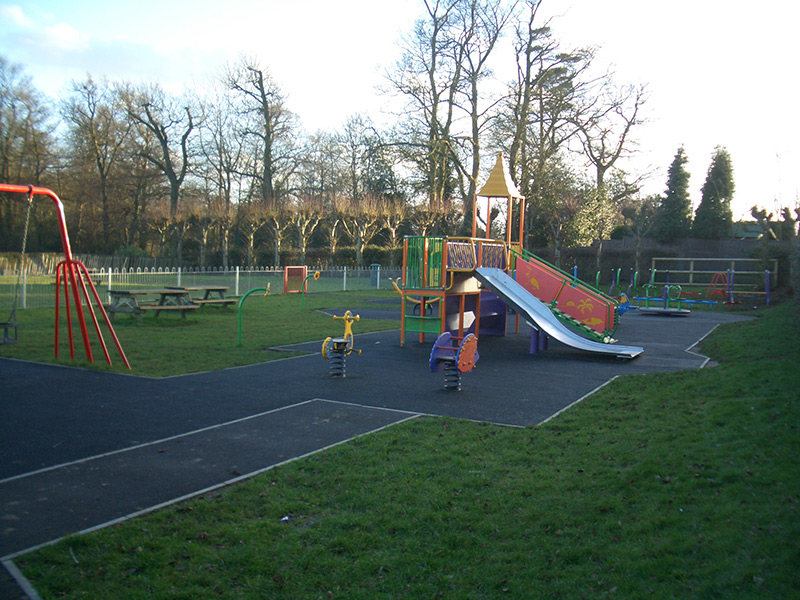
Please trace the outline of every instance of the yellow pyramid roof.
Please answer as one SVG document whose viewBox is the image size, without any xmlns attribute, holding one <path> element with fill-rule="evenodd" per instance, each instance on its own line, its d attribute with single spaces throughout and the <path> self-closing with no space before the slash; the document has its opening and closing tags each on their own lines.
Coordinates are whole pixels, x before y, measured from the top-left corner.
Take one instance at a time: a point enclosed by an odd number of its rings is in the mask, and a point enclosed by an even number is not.
<svg viewBox="0 0 800 600">
<path fill-rule="evenodd" d="M 478 196 L 499 198 L 500 197 L 524 198 L 517 189 L 509 174 L 504 167 L 503 162 L 503 153 L 499 152 L 496 162 L 486 182 L 477 194 Z"/>
</svg>

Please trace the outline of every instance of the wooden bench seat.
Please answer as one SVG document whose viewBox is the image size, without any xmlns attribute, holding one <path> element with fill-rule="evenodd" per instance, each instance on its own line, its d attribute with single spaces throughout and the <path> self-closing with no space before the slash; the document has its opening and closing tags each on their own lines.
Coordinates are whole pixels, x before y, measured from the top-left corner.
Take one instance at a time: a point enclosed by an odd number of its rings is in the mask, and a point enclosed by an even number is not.
<svg viewBox="0 0 800 600">
<path fill-rule="evenodd" d="M 199 308 L 199 306 L 194 304 L 188 305 L 161 305 L 141 304 L 137 307 L 143 311 L 151 310 L 160 311 L 175 311 L 177 310 L 182 311 L 191 310 L 195 310 Z"/>
<path fill-rule="evenodd" d="M 238 300 L 231 298 L 218 298 L 214 299 L 192 299 L 192 302 L 197 305 L 224 305 L 235 304 Z"/>
</svg>

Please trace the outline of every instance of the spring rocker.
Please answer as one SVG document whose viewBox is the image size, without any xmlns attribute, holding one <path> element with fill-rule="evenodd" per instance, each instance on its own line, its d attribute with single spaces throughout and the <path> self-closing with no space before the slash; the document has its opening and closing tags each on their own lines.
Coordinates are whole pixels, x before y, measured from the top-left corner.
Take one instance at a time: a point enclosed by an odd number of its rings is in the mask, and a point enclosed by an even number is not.
<svg viewBox="0 0 800 600">
<path fill-rule="evenodd" d="M 347 310 L 342 317 L 333 316 L 334 321 L 339 320 L 343 320 L 345 329 L 343 337 L 334 338 L 328 337 L 323 341 L 322 348 L 322 357 L 330 362 L 329 373 L 331 377 L 338 377 L 342 378 L 346 377 L 346 357 L 353 352 L 360 355 L 362 350 L 354 348 L 354 338 L 352 328 L 353 322 L 360 321 L 360 315 L 352 316 L 351 311 Z"/>
<path fill-rule="evenodd" d="M 444 332 L 438 337 L 433 346 L 429 361 L 431 373 L 444 372 L 445 376 L 444 390 L 461 391 L 461 374 L 470 372 L 475 366 L 479 359 L 479 355 L 477 350 L 478 340 L 474 334 L 469 334 L 462 338 L 453 337 L 450 332 Z M 455 345 L 459 339 L 461 344 Z"/>
</svg>

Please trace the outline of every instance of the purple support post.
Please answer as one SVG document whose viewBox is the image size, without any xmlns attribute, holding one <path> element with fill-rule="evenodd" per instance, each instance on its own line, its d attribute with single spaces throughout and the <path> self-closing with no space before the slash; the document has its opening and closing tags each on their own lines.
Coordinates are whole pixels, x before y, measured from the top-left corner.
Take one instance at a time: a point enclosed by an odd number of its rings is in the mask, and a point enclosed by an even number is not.
<svg viewBox="0 0 800 600">
<path fill-rule="evenodd" d="M 529 352 L 535 354 L 546 351 L 548 346 L 548 337 L 546 333 L 536 328 L 531 328 L 531 336 Z"/>
<path fill-rule="evenodd" d="M 770 304 L 770 271 L 765 269 L 765 302 L 768 307 Z"/>
</svg>

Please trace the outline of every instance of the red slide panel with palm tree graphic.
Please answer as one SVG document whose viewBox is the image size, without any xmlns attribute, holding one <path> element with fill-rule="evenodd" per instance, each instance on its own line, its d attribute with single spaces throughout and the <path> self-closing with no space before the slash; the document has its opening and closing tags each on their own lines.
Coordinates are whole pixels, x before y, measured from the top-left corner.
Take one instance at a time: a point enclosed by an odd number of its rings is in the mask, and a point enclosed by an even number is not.
<svg viewBox="0 0 800 600">
<path fill-rule="evenodd" d="M 597 335 L 592 336 L 609 342 L 617 327 L 616 301 L 601 292 L 574 278 L 553 266 L 526 253 L 525 257 L 517 256 L 515 278 L 518 283 L 538 299 L 574 321 L 573 325 L 579 326 L 584 329 L 584 334 L 588 328 Z"/>
</svg>

